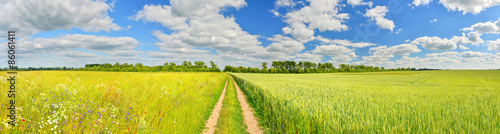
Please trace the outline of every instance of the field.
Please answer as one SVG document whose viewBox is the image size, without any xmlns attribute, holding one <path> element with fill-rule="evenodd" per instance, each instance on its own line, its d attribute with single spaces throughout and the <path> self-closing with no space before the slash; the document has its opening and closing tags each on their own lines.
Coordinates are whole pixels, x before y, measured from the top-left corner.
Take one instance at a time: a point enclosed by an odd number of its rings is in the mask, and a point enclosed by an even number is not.
<svg viewBox="0 0 500 134">
<path fill-rule="evenodd" d="M 227 77 L 227 73 L 143 73 L 125 72 L 43 71 L 35 71 L 31 72 L 17 72 L 16 87 L 17 127 L 11 127 L 7 124 L 8 90 L 3 88 L 0 99 L 0 133 L 122 133 L 200 133 L 204 128 L 205 123 L 221 93 Z M 9 87 L 6 72 L 0 72 L 1 87 Z"/>
<path fill-rule="evenodd" d="M 500 71 L 482 71 L 455 70 L 451 71 L 418 71 L 396 72 L 358 73 L 308 74 L 232 74 L 238 84 L 247 95 L 250 101 L 260 117 L 260 122 L 268 133 L 395 133 L 500 133 Z"/>
<path fill-rule="evenodd" d="M 415 71 L 393 72 L 300 74 L 250 74 L 230 73 L 244 92 L 253 108 L 257 113 L 258 120 L 266 133 L 500 133 L 500 74 L 500 70 L 486 71 L 452 70 L 454 71 Z M 226 73 L 175 73 L 101 72 L 79 71 L 20 71 L 16 77 L 16 87 L 17 127 L 12 127 L 7 124 L 8 90 L 3 90 L 0 99 L 0 133 L 183 133 L 201 133 L 205 128 L 205 124 L 221 95 L 227 79 L 228 83 L 216 127 L 215 133 L 253 133 L 248 130 L 247 117 L 242 115 L 247 107 L 243 96 Z M 1 87 L 9 87 L 6 72 L 0 72 Z"/>
</svg>

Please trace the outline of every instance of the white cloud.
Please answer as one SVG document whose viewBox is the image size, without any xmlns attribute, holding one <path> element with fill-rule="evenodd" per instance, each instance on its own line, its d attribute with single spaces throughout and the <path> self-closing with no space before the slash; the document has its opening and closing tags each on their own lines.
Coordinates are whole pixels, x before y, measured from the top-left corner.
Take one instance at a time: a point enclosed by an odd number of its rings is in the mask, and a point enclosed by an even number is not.
<svg viewBox="0 0 500 134">
<path fill-rule="evenodd" d="M 453 41 L 445 38 L 433 37 L 423 36 L 425 37 L 420 37 L 411 42 L 413 43 L 411 44 L 421 45 L 425 48 L 429 50 L 437 51 L 450 50 L 456 49 L 456 42 Z"/>
<path fill-rule="evenodd" d="M 275 35 L 271 38 L 268 38 L 268 40 L 275 42 L 269 45 L 271 46 L 268 47 L 270 51 L 286 53 L 291 54 L 296 54 L 300 51 L 306 48 L 305 47 L 302 42 L 300 42 L 294 39 L 280 35 Z"/>
<path fill-rule="evenodd" d="M 293 60 L 298 61 L 305 61 L 317 63 L 321 62 L 321 61 L 323 57 L 322 55 L 318 55 L 309 53 L 300 53 L 302 54 L 297 54 L 295 59 Z"/>
<path fill-rule="evenodd" d="M 242 29 L 235 21 L 235 17 L 226 17 L 219 12 L 227 7 L 233 7 L 240 8 L 246 3 L 240 4 L 230 4 L 239 2 L 221 0 L 219 1 L 203 1 L 207 8 L 198 10 L 205 11 L 203 15 L 197 11 L 196 12 L 186 11 L 192 13 L 177 13 L 173 11 L 174 9 L 181 10 L 191 10 L 191 8 L 198 6 L 184 6 L 177 8 L 175 3 L 171 6 L 165 5 L 145 5 L 142 10 L 138 11 L 136 15 L 129 18 L 137 21 L 154 22 L 159 23 L 175 32 L 168 34 L 163 33 L 160 31 L 154 31 L 153 35 L 157 37 L 160 42 L 154 43 L 159 47 L 161 51 L 145 53 L 146 55 L 155 58 L 165 57 L 166 58 L 183 58 L 183 60 L 203 59 L 198 56 L 204 56 L 213 57 L 223 63 L 229 65 L 254 65 L 257 63 L 274 60 L 311 59 L 321 61 L 322 55 L 302 54 L 299 52 L 305 48 L 302 41 L 281 35 L 276 35 L 267 39 L 272 42 L 267 47 L 263 47 L 258 39 L 260 36 L 256 35 L 252 35 Z M 215 51 L 219 54 L 207 54 L 212 51 Z M 223 7 L 221 3 L 227 3 Z"/>
<path fill-rule="evenodd" d="M 277 8 L 282 7 L 291 7 L 295 6 L 295 2 L 294 4 L 293 0 L 276 0 L 275 5 Z"/>
<path fill-rule="evenodd" d="M 376 7 L 371 9 L 367 9 L 367 11 L 365 15 L 364 16 L 369 18 L 370 21 L 375 21 L 375 22 L 380 28 L 384 29 L 388 29 L 392 31 L 394 31 L 393 30 L 395 26 L 393 21 L 386 18 L 385 19 L 386 13 L 390 10 L 388 10 L 387 6 L 376 6 Z"/>
<path fill-rule="evenodd" d="M 437 57 L 441 56 L 450 57 L 455 57 L 460 53 L 452 51 L 450 51 L 446 52 L 434 53 L 426 54 L 427 57 Z"/>
<path fill-rule="evenodd" d="M 460 56 L 464 58 L 469 58 L 478 57 L 482 57 L 491 53 L 474 52 L 472 51 L 466 51 L 461 53 L 460 52 Z"/>
<path fill-rule="evenodd" d="M 317 46 L 314 50 L 310 51 L 312 52 L 312 54 L 322 55 L 326 55 L 331 57 L 331 61 L 328 61 L 336 64 L 346 63 L 358 57 L 353 51 L 353 50 L 348 48 L 344 46 L 342 46 L 330 44 L 331 45 L 323 45 Z"/>
<path fill-rule="evenodd" d="M 353 60 L 358 57 L 355 53 L 356 52 L 349 52 L 351 53 L 347 53 L 342 55 L 332 56 L 331 58 L 332 60 L 328 62 L 332 62 L 334 64 L 338 64 L 347 63 Z"/>
<path fill-rule="evenodd" d="M 353 7 L 360 5 L 366 5 L 370 7 L 372 7 L 373 3 L 374 2 L 368 1 L 369 2 L 365 2 L 362 0 L 347 0 L 347 4 L 351 5 Z"/>
<path fill-rule="evenodd" d="M 334 44 L 338 45 L 354 47 L 361 48 L 369 46 L 374 46 L 377 44 L 366 42 L 360 42 L 354 43 L 346 39 L 343 40 L 339 39 L 328 39 L 321 36 L 319 36 L 314 39 L 321 41 L 323 43 L 330 44 Z"/>
<path fill-rule="evenodd" d="M 440 5 L 441 4 L 450 11 L 462 11 L 464 15 L 467 13 L 477 14 L 478 13 L 485 10 L 490 7 L 494 7 L 495 6 L 500 5 L 500 0 L 439 0 Z M 413 0 L 412 4 L 416 6 L 423 6 L 427 5 L 434 0 Z"/>
<path fill-rule="evenodd" d="M 347 30 L 348 26 L 344 24 L 349 18 L 349 14 L 339 12 L 339 1 L 335 0 L 309 0 L 309 5 L 305 6 L 298 10 L 294 10 L 290 12 L 286 13 L 284 22 L 288 23 L 288 26 L 283 28 L 282 29 L 285 34 L 290 34 L 296 39 L 302 42 L 313 40 L 314 30 L 319 30 L 320 32 L 327 31 L 339 31 Z"/>
<path fill-rule="evenodd" d="M 429 21 L 430 23 L 437 22 L 437 19 L 434 19 Z"/>
<path fill-rule="evenodd" d="M 431 0 L 413 0 L 412 4 L 416 6 L 427 5 L 431 2 L 433 1 Z"/>
<path fill-rule="evenodd" d="M 145 52 L 141 51 L 135 50 L 140 42 L 135 39 L 130 37 L 114 37 L 90 35 L 74 34 L 65 34 L 56 37 L 46 38 L 32 38 L 28 37 L 19 39 L 17 42 L 23 46 L 16 48 L 16 58 L 23 62 L 15 63 L 20 67 L 53 67 L 57 66 L 62 67 L 62 66 L 71 67 L 82 67 L 86 64 L 93 63 L 113 63 L 117 62 L 124 63 L 122 62 L 134 63 L 138 62 L 147 63 L 156 63 L 153 65 L 161 64 L 162 60 L 153 60 L 145 59 L 139 56 Z M 0 60 L 8 60 L 5 58 L 0 58 Z M 0 50 L 7 50 L 4 48 L 0 48 Z"/>
<path fill-rule="evenodd" d="M 280 14 L 280 13 L 273 9 L 274 10 L 270 10 L 271 13 L 275 16 L 279 16 Z"/>
<path fill-rule="evenodd" d="M 459 48 L 463 50 L 465 50 L 470 49 L 468 47 L 461 45 L 459 45 Z"/>
<path fill-rule="evenodd" d="M 475 14 L 479 13 L 487 8 L 499 5 L 500 4 L 500 0 L 440 0 L 439 3 L 445 6 L 448 10 L 455 11 L 463 11 L 463 14 L 469 13 Z"/>
<path fill-rule="evenodd" d="M 482 33 L 489 33 L 500 34 L 500 17 L 497 21 L 493 22 L 489 21 L 490 22 L 481 23 L 477 23 L 473 25 L 470 27 L 461 29 L 461 30 L 466 31 L 474 31 Z"/>
<path fill-rule="evenodd" d="M 453 36 L 451 40 L 456 43 L 459 44 L 467 44 L 471 43 L 473 45 L 477 45 L 481 43 L 484 43 L 484 41 L 479 37 L 483 34 L 480 34 L 476 32 L 471 32 L 466 35 L 468 36 L 465 36 L 465 33 L 462 33 L 462 36 Z"/>
<path fill-rule="evenodd" d="M 409 55 L 411 53 L 417 53 L 422 51 L 415 45 L 411 44 L 400 44 L 402 45 L 393 46 L 388 48 L 388 51 L 390 51 L 394 54 L 399 55 Z"/>
<path fill-rule="evenodd" d="M 385 62 L 390 60 L 389 58 L 395 57 L 394 56 L 391 51 L 389 51 L 387 50 L 387 46 L 376 46 L 378 47 L 373 47 L 369 49 L 371 54 L 370 56 L 362 56 L 362 57 L 364 61 L 361 63 L 359 64 L 373 65 L 382 64 Z"/>
<path fill-rule="evenodd" d="M 325 55 L 332 56 L 336 56 L 351 52 L 353 51 L 353 50 L 343 46 L 335 45 L 319 45 L 321 46 L 317 46 L 314 50 L 310 51 L 315 54 Z"/>
<path fill-rule="evenodd" d="M 135 15 L 128 18 L 138 21 L 142 19 L 143 20 L 149 22 L 156 22 L 161 24 L 165 27 L 167 27 L 174 30 L 180 30 L 185 29 L 189 27 L 187 23 L 186 22 L 188 18 L 186 17 L 180 17 L 172 13 L 172 7 L 167 5 L 162 5 L 164 6 L 158 5 L 144 5 L 142 10 L 138 11 L 136 15 Z"/>
<path fill-rule="evenodd" d="M 427 55 L 424 57 L 414 57 L 404 56 L 400 59 L 393 62 L 389 61 L 384 61 L 374 65 L 380 66 L 384 66 L 386 68 L 408 67 L 423 68 L 429 68 L 452 69 L 485 69 L 498 68 L 500 65 L 500 53 L 495 54 L 469 51 L 460 53 L 452 51 L 436 53 L 425 54 Z M 370 65 L 368 62 L 363 61 L 359 64 L 363 64 Z"/>
<path fill-rule="evenodd" d="M 46 54 L 50 55 L 55 53 L 77 49 L 86 49 L 93 52 L 101 52 L 112 55 L 116 51 L 131 50 L 137 47 L 139 42 L 135 39 L 130 37 L 116 37 L 100 36 L 92 35 L 70 34 L 65 34 L 64 36 L 49 38 L 39 38 L 23 40 L 21 42 L 24 46 L 19 48 L 19 51 L 25 53 L 42 54 Z"/>
<path fill-rule="evenodd" d="M 202 17 L 208 15 L 213 15 L 213 13 L 217 13 L 226 7 L 233 7 L 237 9 L 241 8 L 245 6 L 246 6 L 246 2 L 243 0 L 211 0 L 209 1 L 205 0 L 171 0 L 170 2 L 172 9 L 172 13 L 180 17 Z"/>
<path fill-rule="evenodd" d="M 422 51 L 415 45 L 411 44 L 400 44 L 402 45 L 398 45 L 389 47 L 385 46 L 381 46 L 373 47 L 369 49 L 371 54 L 370 56 L 363 56 L 361 57 L 365 60 L 362 63 L 369 65 L 374 65 L 383 64 L 390 61 L 391 60 L 389 59 L 394 57 L 394 53 L 396 55 L 408 55 L 412 53 L 417 53 Z"/>
<path fill-rule="evenodd" d="M 89 31 L 93 32 L 104 31 L 119 30 L 123 28 L 114 23 L 112 18 L 109 17 L 108 12 L 112 10 L 110 5 L 106 4 L 104 1 L 82 0 L 73 0 L 69 1 L 65 0 L 57 0 L 45 1 L 33 0 L 21 1 L 14 0 L 10 1 L 3 1 L 0 7 L 0 15 L 5 19 L 0 19 L 0 33 L 7 33 L 3 30 L 14 30 L 22 36 L 29 36 L 40 32 L 58 30 L 63 29 L 80 28 L 84 31 Z"/>
<path fill-rule="evenodd" d="M 488 41 L 488 50 L 500 51 L 500 39 L 496 39 L 498 40 Z"/>
<path fill-rule="evenodd" d="M 425 37 L 420 37 L 416 39 L 411 42 L 412 44 L 421 45 L 426 49 L 436 51 L 452 50 L 457 48 L 457 44 L 468 44 L 477 45 L 484 42 L 480 37 L 482 34 L 475 32 L 469 32 L 466 37 L 465 33 L 462 33 L 462 36 L 454 36 L 450 39 L 444 38 L 440 38 L 435 36 L 433 37 L 423 36 Z"/>
<path fill-rule="evenodd" d="M 168 34 L 164 34 L 158 31 L 154 32 L 154 35 L 162 42 L 156 43 L 163 51 L 178 53 L 204 53 L 208 51 L 205 48 L 215 49 L 218 53 L 245 54 L 252 54 L 261 51 L 266 51 L 266 48 L 258 45 L 262 44 L 256 39 L 260 36 L 255 35 L 251 35 L 247 32 L 242 30 L 232 17 L 224 17 L 220 12 L 223 8 L 230 7 L 240 8 L 247 4 L 243 0 L 233 1 L 222 0 L 214 1 L 189 1 L 171 0 L 172 6 L 164 5 L 145 5 L 144 8 L 131 18 L 137 20 L 143 20 L 147 22 L 157 22 L 170 29 L 175 30 L 175 32 Z M 193 7 L 197 10 L 192 11 Z"/>
</svg>

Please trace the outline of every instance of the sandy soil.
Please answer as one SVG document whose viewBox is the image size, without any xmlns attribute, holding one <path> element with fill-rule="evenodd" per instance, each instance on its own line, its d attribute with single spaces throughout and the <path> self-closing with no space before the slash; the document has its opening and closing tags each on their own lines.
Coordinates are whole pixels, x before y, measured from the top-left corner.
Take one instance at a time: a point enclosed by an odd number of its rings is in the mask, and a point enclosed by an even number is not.
<svg viewBox="0 0 500 134">
<path fill-rule="evenodd" d="M 206 124 L 206 128 L 207 129 L 203 130 L 203 134 L 213 134 L 215 132 L 216 128 L 215 126 L 216 126 L 220 112 L 222 108 L 223 104 L 223 99 L 224 99 L 227 86 L 227 82 L 228 80 L 227 78 L 225 86 L 221 95 L 216 105 L 215 106 L 211 115 L 207 121 Z"/>
<path fill-rule="evenodd" d="M 244 120 L 244 122 L 247 126 L 248 128 L 245 130 L 251 134 L 262 134 L 263 132 L 259 126 L 257 125 L 259 124 L 256 119 L 254 115 L 253 110 L 249 105 L 246 99 L 246 97 L 237 84 L 232 77 L 230 78 L 232 78 L 237 91 L 237 93 L 238 99 L 242 108 Z"/>
</svg>

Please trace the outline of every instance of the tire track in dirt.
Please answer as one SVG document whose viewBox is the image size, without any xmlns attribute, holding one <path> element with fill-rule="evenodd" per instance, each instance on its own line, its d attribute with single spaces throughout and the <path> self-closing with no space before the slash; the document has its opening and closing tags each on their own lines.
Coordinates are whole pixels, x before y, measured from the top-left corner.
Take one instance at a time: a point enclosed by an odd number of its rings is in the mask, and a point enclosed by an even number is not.
<svg viewBox="0 0 500 134">
<path fill-rule="evenodd" d="M 206 129 L 203 130 L 203 134 L 213 134 L 215 132 L 217 123 L 220 113 L 221 110 L 223 105 L 222 103 L 225 96 L 226 89 L 227 87 L 227 83 L 228 79 L 227 78 L 225 85 L 225 86 L 221 95 L 213 110 L 211 115 L 207 121 L 206 124 Z"/>
<path fill-rule="evenodd" d="M 239 101 L 242 108 L 244 120 L 244 122 L 247 126 L 247 127 L 246 131 L 250 133 L 251 134 L 262 134 L 263 132 L 259 126 L 257 125 L 259 124 L 256 119 L 253 113 L 253 110 L 248 103 L 246 99 L 246 97 L 237 84 L 231 76 L 228 76 L 232 78 L 237 92 L 237 97 Z"/>
</svg>

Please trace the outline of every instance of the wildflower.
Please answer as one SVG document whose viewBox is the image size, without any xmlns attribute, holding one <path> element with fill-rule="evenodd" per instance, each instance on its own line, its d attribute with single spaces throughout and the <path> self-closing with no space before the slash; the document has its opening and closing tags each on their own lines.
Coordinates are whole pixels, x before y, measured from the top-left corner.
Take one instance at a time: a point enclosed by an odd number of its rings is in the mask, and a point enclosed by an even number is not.
<svg viewBox="0 0 500 134">
<path fill-rule="evenodd" d="M 163 118 L 160 118 L 160 122 L 162 119 Z"/>
<path fill-rule="evenodd" d="M 25 121 L 25 119 L 22 119 L 22 121 Z"/>
</svg>

